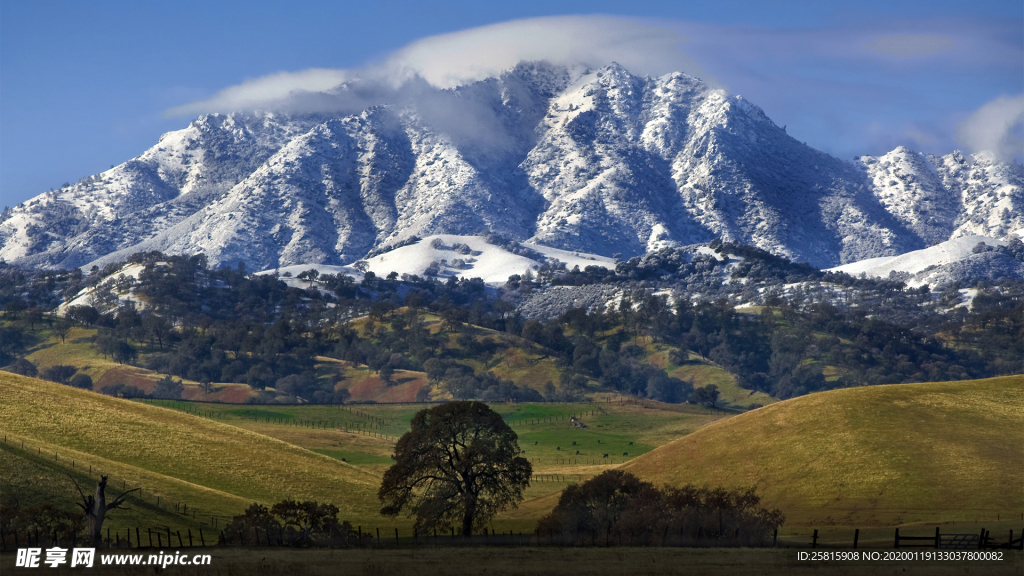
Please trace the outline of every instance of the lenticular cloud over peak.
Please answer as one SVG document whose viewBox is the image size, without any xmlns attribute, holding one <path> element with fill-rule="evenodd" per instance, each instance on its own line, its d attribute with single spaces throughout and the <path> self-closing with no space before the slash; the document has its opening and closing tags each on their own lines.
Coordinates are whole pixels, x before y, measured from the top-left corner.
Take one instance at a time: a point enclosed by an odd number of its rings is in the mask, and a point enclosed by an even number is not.
<svg viewBox="0 0 1024 576">
<path fill-rule="evenodd" d="M 389 67 L 412 70 L 436 87 L 449 88 L 470 81 L 492 77 L 522 61 L 545 61 L 560 65 L 597 67 L 617 62 L 635 74 L 656 76 L 679 70 L 701 78 L 706 73 L 679 48 L 687 39 L 674 30 L 606 16 L 561 16 L 510 21 L 422 39 L 396 52 L 386 63 Z"/>
<path fill-rule="evenodd" d="M 616 62 L 635 74 L 655 76 L 680 71 L 700 78 L 717 87 L 718 83 L 681 50 L 681 45 L 688 40 L 673 29 L 607 16 L 559 16 L 509 21 L 421 39 L 397 51 L 381 63 L 357 70 L 311 69 L 295 72 L 280 72 L 249 80 L 221 91 L 210 97 L 166 110 L 165 116 L 191 116 L 207 113 L 246 110 L 319 111 L 380 103 L 394 97 L 410 80 L 420 79 L 436 89 L 444 89 L 495 76 L 523 61 L 542 61 L 570 67 L 598 67 Z M 345 82 L 357 82 L 362 85 L 361 96 L 354 102 L 350 94 L 340 97 L 335 89 Z"/>
</svg>

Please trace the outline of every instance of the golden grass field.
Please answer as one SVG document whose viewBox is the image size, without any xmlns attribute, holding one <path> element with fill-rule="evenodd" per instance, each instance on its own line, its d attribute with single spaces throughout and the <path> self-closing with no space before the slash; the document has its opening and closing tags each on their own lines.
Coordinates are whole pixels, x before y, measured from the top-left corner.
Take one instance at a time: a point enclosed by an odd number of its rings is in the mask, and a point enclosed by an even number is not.
<svg viewBox="0 0 1024 576">
<path fill-rule="evenodd" d="M 871 387 L 824 392 L 774 404 L 738 416 L 697 407 L 617 400 L 586 404 L 493 404 L 517 433 L 537 476 L 521 506 L 494 519 L 494 528 L 529 531 L 553 507 L 565 486 L 617 466 L 657 483 L 756 486 L 767 504 L 783 509 L 788 521 L 781 536 L 806 539 L 803 526 L 834 530 L 837 541 L 848 539 L 847 527 L 888 527 L 929 522 L 986 523 L 992 529 L 1024 513 L 1024 375 L 975 381 Z M 254 500 L 268 505 L 287 497 L 332 502 L 342 509 L 340 517 L 365 526 L 408 527 L 409 518 L 380 518 L 376 493 L 395 440 L 422 404 L 335 406 L 256 406 L 157 401 L 164 406 L 122 400 L 0 371 L 0 431 L 9 438 L 0 454 L 0 478 L 6 490 L 38 495 L 38 501 L 74 493 L 63 475 L 73 458 L 79 475 L 83 464 L 145 489 L 137 511 L 145 521 L 173 524 L 162 508 L 153 508 L 153 496 L 199 508 L 200 517 L 228 519 Z M 571 427 L 568 414 L 585 414 L 586 430 Z M 303 426 L 302 421 L 343 421 L 349 432 L 341 426 Z M 187 518 L 176 518 L 183 528 L 195 523 Z M 123 516 L 114 526 L 133 521 Z"/>
<path fill-rule="evenodd" d="M 197 493 L 211 492 L 213 500 L 231 499 L 241 507 L 254 501 L 273 503 L 286 498 L 326 500 L 340 507 L 340 517 L 354 521 L 378 519 L 376 496 L 379 480 L 376 475 L 349 464 L 259 433 L 181 412 L 110 397 L 0 371 L 0 423 L 9 443 L 25 440 L 26 445 L 85 463 L 156 491 L 156 477 L 163 478 L 162 486 L 192 485 Z M 192 501 L 194 506 L 209 509 L 213 504 Z"/>
<path fill-rule="evenodd" d="M 781 402 L 714 423 L 625 464 L 622 468 L 654 483 L 741 486 L 756 485 L 765 502 L 784 511 L 789 525 L 890 526 L 923 522 L 1022 519 L 1024 508 L 1024 375 L 970 381 L 866 387 L 822 392 Z"/>
<path fill-rule="evenodd" d="M 72 472 L 84 487 L 91 481 L 82 475 L 88 466 L 115 479 L 111 486 L 143 487 L 145 496 L 131 514 L 117 513 L 110 519 L 115 527 L 154 523 L 184 526 L 227 520 L 255 500 L 268 505 L 288 497 L 332 502 L 342 508 L 339 517 L 365 526 L 408 527 L 409 518 L 381 518 L 375 493 L 383 473 L 389 466 L 393 445 L 422 404 L 332 406 L 304 405 L 261 406 L 160 401 L 128 401 L 0 371 L 0 430 L 7 438 L 0 464 L 0 480 L 6 491 L 29 496 L 33 502 L 73 501 L 74 489 L 63 473 Z M 517 432 L 538 477 L 526 492 L 528 501 L 493 520 L 495 528 L 531 531 L 567 484 L 585 479 L 727 415 L 699 407 L 666 406 L 657 403 L 607 402 L 590 404 L 494 404 Z M 162 518 L 168 502 L 187 502 L 198 518 Z M 587 429 L 573 428 L 568 416 L 586 412 Z M 162 496 L 163 507 L 155 508 L 155 496 Z"/>
</svg>

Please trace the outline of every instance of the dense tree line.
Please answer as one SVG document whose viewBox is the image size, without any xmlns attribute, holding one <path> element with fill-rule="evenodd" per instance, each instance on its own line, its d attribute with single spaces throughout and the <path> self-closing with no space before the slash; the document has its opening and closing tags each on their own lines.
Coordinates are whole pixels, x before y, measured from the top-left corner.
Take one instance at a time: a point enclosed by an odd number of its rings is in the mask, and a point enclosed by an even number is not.
<svg viewBox="0 0 1024 576">
<path fill-rule="evenodd" d="M 731 541 L 735 545 L 752 546 L 765 545 L 771 542 L 773 533 L 785 520 L 780 510 L 763 508 L 754 489 L 729 490 L 722 488 L 699 488 L 692 486 L 658 488 L 626 472 L 609 470 L 585 482 L 569 486 L 562 494 L 556 507 L 539 522 L 538 537 L 572 545 L 605 545 L 616 544 L 645 545 L 664 545 L 674 542 L 685 543 L 703 540 Z"/>
</svg>

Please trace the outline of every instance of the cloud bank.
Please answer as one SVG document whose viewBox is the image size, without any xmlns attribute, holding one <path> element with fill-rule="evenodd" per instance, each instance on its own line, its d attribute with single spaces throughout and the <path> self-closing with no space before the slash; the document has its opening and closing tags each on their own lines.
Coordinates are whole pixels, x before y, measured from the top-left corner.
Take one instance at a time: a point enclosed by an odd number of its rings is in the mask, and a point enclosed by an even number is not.
<svg viewBox="0 0 1024 576">
<path fill-rule="evenodd" d="M 1000 160 L 1008 162 L 1024 154 L 1024 140 L 1018 134 L 1024 122 L 1024 94 L 1011 97 L 1001 97 L 987 103 L 980 108 L 959 124 L 957 128 L 957 141 L 971 152 L 988 151 L 994 153 Z"/>
<path fill-rule="evenodd" d="M 557 65 L 597 67 L 617 62 L 635 74 L 657 76 L 678 70 L 698 77 L 707 78 L 707 73 L 679 48 L 687 39 L 671 28 L 648 25 L 623 19 L 600 16 L 562 16 L 511 21 L 420 40 L 397 52 L 388 60 L 387 65 L 393 68 L 407 67 L 435 86 L 449 88 L 470 81 L 492 77 L 522 61 L 545 60 Z"/>
<path fill-rule="evenodd" d="M 1024 63 L 1020 22 L 953 19 L 872 22 L 822 28 L 776 28 L 713 24 L 672 20 L 631 20 L 606 16 L 560 16 L 510 21 L 421 39 L 401 48 L 378 63 L 358 69 L 316 69 L 272 74 L 229 87 L 207 98 L 167 110 L 164 116 L 191 117 L 207 113 L 252 110 L 354 114 L 378 104 L 414 104 L 423 116 L 452 137 L 475 139 L 473 132 L 495 135 L 491 147 L 501 147 L 501 125 L 489 109 L 469 110 L 465 100 L 454 100 L 443 90 L 497 75 L 522 61 L 544 61 L 568 67 L 596 68 L 616 61 L 635 74 L 655 76 L 680 70 L 721 89 L 724 84 L 755 102 L 795 137 L 840 158 L 883 153 L 903 144 L 925 152 L 943 154 L 958 145 L 973 151 L 992 150 L 1004 158 L 1020 154 L 1019 97 L 991 101 L 958 126 L 963 110 L 971 110 L 995 94 L 1015 94 L 1024 88 L 1019 72 Z"/>
<path fill-rule="evenodd" d="M 623 19 L 603 16 L 560 16 L 510 21 L 422 39 L 399 50 L 379 64 L 356 70 L 311 69 L 298 72 L 282 72 L 250 80 L 223 90 L 208 98 L 166 110 L 165 116 L 193 116 L 207 113 L 246 110 L 320 111 L 357 110 L 376 103 L 391 102 L 421 91 L 427 86 L 437 89 L 444 89 L 495 76 L 522 61 L 546 61 L 556 65 L 596 68 L 616 61 L 635 74 L 656 76 L 680 70 L 716 86 L 720 85 L 679 48 L 688 40 L 673 29 Z"/>
</svg>

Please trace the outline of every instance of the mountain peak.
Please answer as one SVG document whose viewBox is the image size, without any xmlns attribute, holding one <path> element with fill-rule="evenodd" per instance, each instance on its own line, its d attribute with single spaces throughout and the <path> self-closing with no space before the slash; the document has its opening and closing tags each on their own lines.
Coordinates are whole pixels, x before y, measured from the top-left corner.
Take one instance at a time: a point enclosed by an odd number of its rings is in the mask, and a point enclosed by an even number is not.
<svg viewBox="0 0 1024 576">
<path fill-rule="evenodd" d="M 245 262 L 251 270 L 299 263 L 351 263 L 374 249 L 416 236 L 494 232 L 511 239 L 606 256 L 639 254 L 664 247 L 706 242 L 719 237 L 756 246 L 793 259 L 828 266 L 874 256 L 890 256 L 963 234 L 1001 235 L 1000 230 L 1024 228 L 1021 170 L 981 156 L 968 166 L 960 153 L 928 158 L 901 147 L 880 158 L 861 157 L 858 168 L 796 142 L 747 99 L 711 87 L 681 71 L 656 78 L 636 76 L 615 62 L 592 71 L 541 62 L 520 62 L 496 77 L 390 105 L 364 106 L 355 111 L 311 114 L 244 112 L 202 115 L 182 130 L 165 134 L 153 148 L 113 169 L 19 206 L 0 222 L 0 259 L 33 266 L 79 266 L 116 260 L 141 250 L 207 254 L 212 264 Z"/>
</svg>

